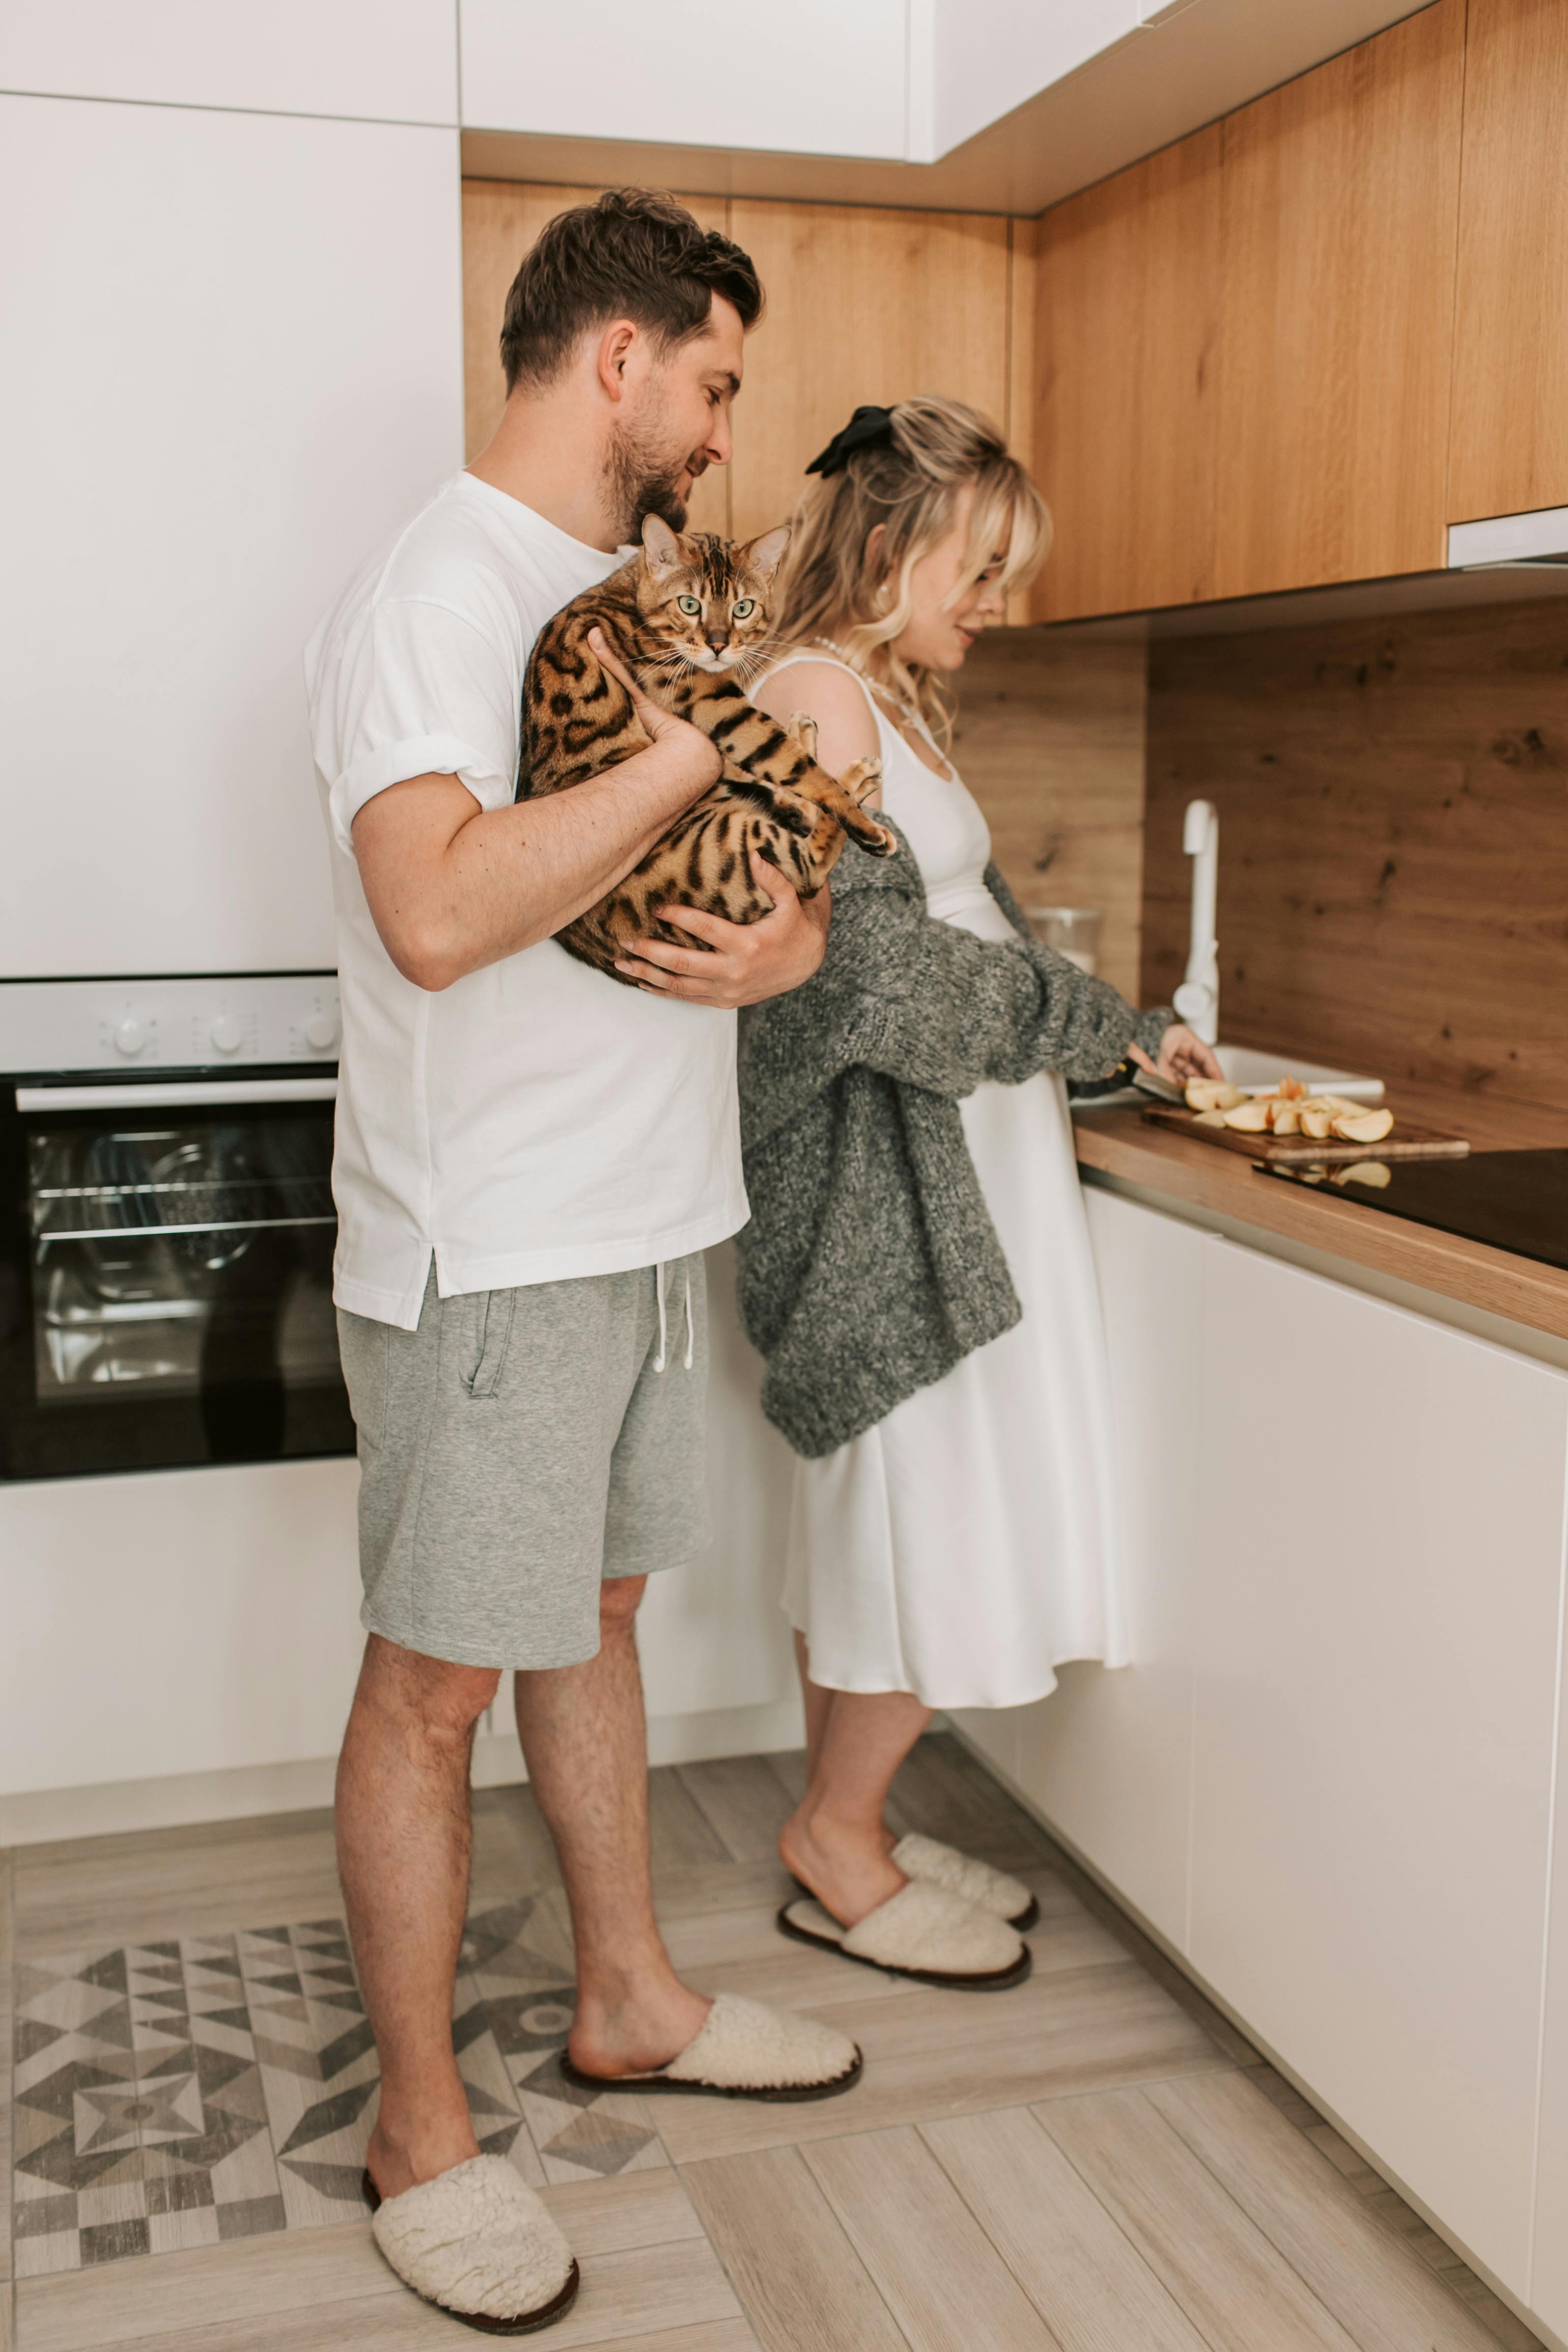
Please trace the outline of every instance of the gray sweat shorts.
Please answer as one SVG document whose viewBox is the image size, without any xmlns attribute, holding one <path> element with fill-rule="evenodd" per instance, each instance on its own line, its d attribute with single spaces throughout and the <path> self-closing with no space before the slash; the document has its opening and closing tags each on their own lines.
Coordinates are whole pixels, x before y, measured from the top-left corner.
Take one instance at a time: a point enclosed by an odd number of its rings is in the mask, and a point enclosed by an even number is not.
<svg viewBox="0 0 1568 2352">
<path fill-rule="evenodd" d="M 433 1266 L 415 1332 L 338 1310 L 339 1339 L 362 1462 L 359 1528 L 364 1626 L 399 1646 L 445 1661 L 489 1667 L 546 1668 L 581 1663 L 598 1653 L 600 1580 L 654 1572 L 689 1559 L 709 1541 L 705 1492 L 707 1328 L 704 1261 L 700 1254 L 636 1271 L 439 1298 Z"/>
</svg>

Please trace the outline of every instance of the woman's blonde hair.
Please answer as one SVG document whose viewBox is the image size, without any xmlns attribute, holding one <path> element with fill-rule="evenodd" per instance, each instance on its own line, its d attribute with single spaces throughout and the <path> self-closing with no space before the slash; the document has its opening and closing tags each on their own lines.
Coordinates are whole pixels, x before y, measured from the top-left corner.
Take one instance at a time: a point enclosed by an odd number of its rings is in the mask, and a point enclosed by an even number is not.
<svg viewBox="0 0 1568 2352">
<path fill-rule="evenodd" d="M 791 645 L 830 638 L 856 670 L 893 687 L 946 741 L 951 734 L 951 710 L 935 677 L 921 666 L 903 663 L 891 648 L 912 615 L 912 567 L 952 530 L 961 494 L 974 489 L 963 566 L 949 601 L 955 601 L 992 566 L 1005 540 L 1007 550 L 999 579 L 1005 593 L 1025 585 L 1047 557 L 1051 537 L 1050 515 L 1037 489 L 990 421 L 959 401 L 922 394 L 891 407 L 888 436 L 853 450 L 841 469 L 809 485 L 796 510 L 780 585 L 776 629 Z M 879 525 L 883 532 L 873 552 L 870 541 Z"/>
</svg>

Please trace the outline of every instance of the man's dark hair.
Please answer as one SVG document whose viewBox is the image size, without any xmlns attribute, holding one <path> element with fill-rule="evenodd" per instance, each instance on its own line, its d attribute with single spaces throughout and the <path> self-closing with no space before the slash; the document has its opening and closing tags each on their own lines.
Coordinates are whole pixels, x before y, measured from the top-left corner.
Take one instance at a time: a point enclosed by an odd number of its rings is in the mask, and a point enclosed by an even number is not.
<svg viewBox="0 0 1568 2352">
<path fill-rule="evenodd" d="M 705 230 L 676 200 L 661 192 L 634 187 L 605 192 L 595 202 L 563 212 L 549 222 L 525 257 L 507 296 L 500 348 L 509 394 L 519 382 L 542 386 L 557 375 L 584 331 L 617 317 L 628 318 L 668 345 L 679 344 L 700 333 L 709 320 L 713 294 L 726 298 L 749 330 L 762 314 L 763 292 L 753 264 L 741 247 L 715 230 Z"/>
</svg>

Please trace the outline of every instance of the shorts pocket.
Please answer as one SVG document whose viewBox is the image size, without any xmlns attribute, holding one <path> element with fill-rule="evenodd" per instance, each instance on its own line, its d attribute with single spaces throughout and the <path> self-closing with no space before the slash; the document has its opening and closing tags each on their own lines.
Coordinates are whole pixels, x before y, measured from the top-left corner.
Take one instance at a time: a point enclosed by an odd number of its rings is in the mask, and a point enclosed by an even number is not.
<svg viewBox="0 0 1568 2352">
<path fill-rule="evenodd" d="M 479 1294 L 477 1300 L 478 1310 L 474 1346 L 474 1370 L 463 1375 L 463 1384 L 469 1396 L 479 1401 L 494 1396 L 503 1370 L 511 1330 L 515 1307 L 515 1291 L 510 1289 Z"/>
<path fill-rule="evenodd" d="M 341 1362 L 357 1433 L 363 1444 L 379 1448 L 384 1439 L 389 1384 L 389 1362 L 392 1326 L 340 1309 L 337 1318 Z"/>
</svg>

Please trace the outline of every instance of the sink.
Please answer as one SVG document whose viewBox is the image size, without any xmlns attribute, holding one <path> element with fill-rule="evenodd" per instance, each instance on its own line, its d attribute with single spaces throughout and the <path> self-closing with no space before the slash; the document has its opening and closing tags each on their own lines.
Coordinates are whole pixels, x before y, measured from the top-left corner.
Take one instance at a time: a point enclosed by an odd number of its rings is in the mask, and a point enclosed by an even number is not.
<svg viewBox="0 0 1568 2352">
<path fill-rule="evenodd" d="M 1337 1093 L 1353 1100 L 1380 1101 L 1384 1094 L 1383 1080 L 1359 1076 L 1328 1066 L 1308 1062 L 1289 1054 L 1274 1053 L 1221 1043 L 1215 1049 L 1227 1082 L 1253 1094 L 1269 1093 L 1283 1075 L 1294 1076 L 1316 1093 Z"/>
</svg>

